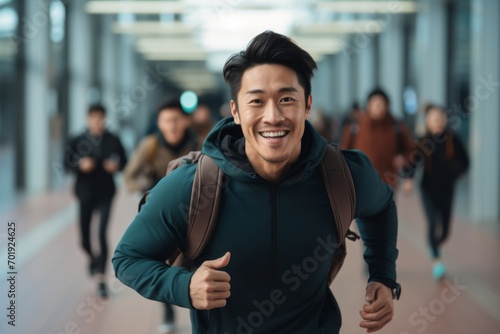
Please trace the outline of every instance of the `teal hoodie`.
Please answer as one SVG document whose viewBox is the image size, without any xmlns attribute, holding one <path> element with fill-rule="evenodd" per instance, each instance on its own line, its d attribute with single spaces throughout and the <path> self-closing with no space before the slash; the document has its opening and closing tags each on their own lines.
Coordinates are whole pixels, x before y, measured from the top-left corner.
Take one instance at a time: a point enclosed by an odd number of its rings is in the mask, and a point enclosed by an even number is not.
<svg viewBox="0 0 500 334">
<path fill-rule="evenodd" d="M 338 333 L 341 325 L 340 310 L 328 284 L 328 274 L 333 252 L 337 246 L 337 234 L 330 204 L 319 168 L 327 143 L 307 121 L 299 159 L 278 184 L 271 184 L 253 171 L 245 155 L 244 140 L 240 126 L 235 124 L 231 117 L 219 122 L 209 134 L 201 150 L 213 159 L 226 175 L 216 227 L 209 243 L 195 263 L 195 269 L 204 261 L 219 258 L 229 251 L 231 255 L 230 263 L 224 269 L 231 277 L 231 294 L 225 307 L 204 311 L 193 309 L 189 294 L 189 284 L 193 273 L 184 268 L 167 266 L 164 262 L 176 248 L 184 249 L 187 231 L 187 220 L 191 191 L 196 164 L 183 165 L 163 178 L 151 192 L 147 202 L 131 223 L 118 245 L 113 258 L 113 264 L 118 278 L 146 298 L 173 304 L 191 309 L 193 333 Z M 398 253 L 396 246 L 397 232 L 397 214 L 390 187 L 383 183 L 366 156 L 358 151 L 342 151 L 354 180 L 356 192 L 356 214 L 358 226 L 366 247 L 364 257 L 369 266 L 369 281 L 379 281 L 389 286 L 396 281 L 395 264 Z"/>
</svg>

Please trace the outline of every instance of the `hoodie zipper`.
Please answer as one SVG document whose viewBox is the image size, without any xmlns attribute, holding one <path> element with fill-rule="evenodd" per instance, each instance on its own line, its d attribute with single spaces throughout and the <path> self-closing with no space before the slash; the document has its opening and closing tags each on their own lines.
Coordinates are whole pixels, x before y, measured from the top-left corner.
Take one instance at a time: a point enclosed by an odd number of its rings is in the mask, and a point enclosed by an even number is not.
<svg viewBox="0 0 500 334">
<path fill-rule="evenodd" d="M 271 189 L 272 212 L 272 276 L 274 277 L 276 276 L 277 268 L 277 212 L 276 214 L 277 208 L 277 193 L 277 186 L 273 185 Z"/>
</svg>

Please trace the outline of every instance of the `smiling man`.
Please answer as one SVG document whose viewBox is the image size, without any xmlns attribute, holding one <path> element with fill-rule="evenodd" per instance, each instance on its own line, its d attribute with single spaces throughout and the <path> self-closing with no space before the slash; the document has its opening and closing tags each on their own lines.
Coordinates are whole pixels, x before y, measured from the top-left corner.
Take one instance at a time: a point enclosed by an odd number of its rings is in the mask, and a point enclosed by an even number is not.
<svg viewBox="0 0 500 334">
<path fill-rule="evenodd" d="M 182 208 L 189 205 L 196 163 L 185 164 L 162 179 L 152 191 L 144 207 L 131 224 L 117 247 L 113 261 L 118 278 L 145 297 L 190 308 L 194 333 L 338 333 L 341 326 L 340 310 L 328 283 L 333 251 L 336 247 L 337 233 L 332 210 L 320 169 L 328 144 L 314 129 L 308 121 L 312 104 L 310 81 L 316 65 L 310 55 L 285 36 L 271 32 L 265 32 L 253 38 L 246 50 L 229 57 L 222 72 L 231 92 L 231 117 L 225 118 L 209 133 L 202 150 L 224 172 L 226 180 L 222 193 L 215 229 L 206 247 L 194 263 L 194 271 L 168 265 L 164 263 L 176 249 L 186 249 L 187 224 Z M 393 317 L 393 298 L 399 286 L 396 282 L 395 262 L 397 257 L 397 213 L 390 188 L 383 183 L 366 156 L 359 151 L 343 151 L 342 155 L 352 176 L 356 194 L 356 215 L 359 229 L 366 246 L 365 257 L 370 273 L 366 290 L 366 304 L 360 305 L 361 327 L 372 333 L 385 326 Z"/>
</svg>

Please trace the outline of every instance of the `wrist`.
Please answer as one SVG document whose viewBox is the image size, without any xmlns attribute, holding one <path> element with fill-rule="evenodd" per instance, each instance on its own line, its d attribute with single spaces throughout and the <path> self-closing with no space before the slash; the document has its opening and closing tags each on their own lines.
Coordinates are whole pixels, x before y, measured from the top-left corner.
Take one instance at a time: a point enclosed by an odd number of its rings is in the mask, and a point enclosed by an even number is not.
<svg viewBox="0 0 500 334">
<path fill-rule="evenodd" d="M 371 282 L 378 282 L 384 285 L 390 289 L 392 294 L 393 299 L 398 300 L 400 299 L 402 288 L 401 290 L 401 285 L 395 281 L 391 279 L 376 279 Z"/>
</svg>

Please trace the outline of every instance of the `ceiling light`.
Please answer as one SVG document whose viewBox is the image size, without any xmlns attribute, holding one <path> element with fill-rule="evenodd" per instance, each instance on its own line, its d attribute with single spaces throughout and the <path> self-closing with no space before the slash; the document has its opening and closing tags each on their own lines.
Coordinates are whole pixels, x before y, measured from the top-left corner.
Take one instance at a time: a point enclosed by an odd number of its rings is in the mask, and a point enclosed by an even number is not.
<svg viewBox="0 0 500 334">
<path fill-rule="evenodd" d="M 296 28 L 295 31 L 300 34 L 325 34 L 329 35 L 334 34 L 344 34 L 368 32 L 371 33 L 378 33 L 382 32 L 382 25 L 378 21 L 374 20 L 358 20 L 356 21 L 341 21 L 335 22 L 313 23 L 301 25 Z"/>
<path fill-rule="evenodd" d="M 322 11 L 355 13 L 379 13 L 377 12 L 398 14 L 405 13 L 414 13 L 418 11 L 418 5 L 416 1 L 323 1 L 316 4 L 316 9 L 321 12 Z"/>
<path fill-rule="evenodd" d="M 197 41 L 192 38 L 188 37 L 184 38 L 180 37 L 141 37 L 137 39 L 136 45 L 158 45 L 165 44 L 173 46 L 180 46 L 178 47 L 187 46 L 198 45 Z"/>
<path fill-rule="evenodd" d="M 179 14 L 184 12 L 188 9 L 188 5 L 186 3 L 177 1 L 88 1 L 85 8 L 88 13 L 95 14 L 114 14 L 123 13 L 146 14 L 151 14 L 168 13 Z"/>
<path fill-rule="evenodd" d="M 316 37 L 296 36 L 292 36 L 292 38 L 297 44 L 297 45 L 311 54 L 332 54 L 336 53 L 340 50 L 342 43 L 341 39 L 330 37 Z"/>
<path fill-rule="evenodd" d="M 135 44 L 138 51 L 142 53 L 202 53 L 205 51 L 203 47 L 192 38 L 152 38 L 142 37 L 137 40 Z"/>
<path fill-rule="evenodd" d="M 196 31 L 196 27 L 182 23 L 176 22 L 165 23 L 154 21 L 144 21 L 140 22 L 134 22 L 126 23 L 114 22 L 112 29 L 114 33 L 126 34 L 147 35 L 188 35 L 192 34 Z"/>
<path fill-rule="evenodd" d="M 155 61 L 205 61 L 208 56 L 204 53 L 183 52 L 175 53 L 158 53 L 145 53 L 143 54 L 146 60 Z"/>
</svg>

